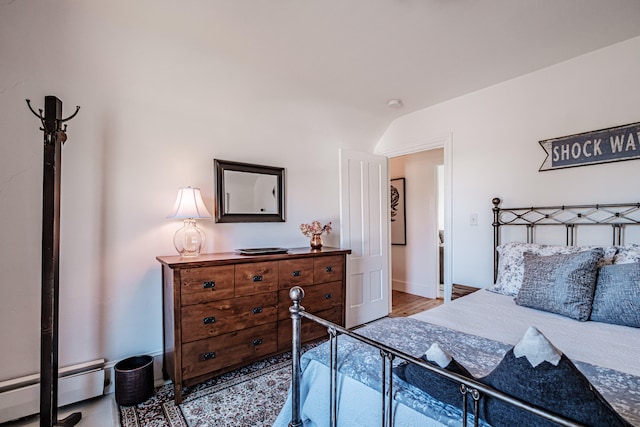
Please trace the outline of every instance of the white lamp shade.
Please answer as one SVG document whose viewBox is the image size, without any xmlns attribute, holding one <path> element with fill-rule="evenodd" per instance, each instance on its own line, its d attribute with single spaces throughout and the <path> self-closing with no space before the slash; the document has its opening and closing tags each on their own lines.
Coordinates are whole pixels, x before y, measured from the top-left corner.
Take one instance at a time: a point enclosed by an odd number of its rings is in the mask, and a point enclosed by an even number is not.
<svg viewBox="0 0 640 427">
<path fill-rule="evenodd" d="M 174 205 L 170 213 L 166 218 L 171 218 L 186 219 L 191 218 L 195 219 L 202 218 L 212 218 L 204 203 L 199 188 L 183 187 L 178 190 L 178 194 Z"/>
</svg>

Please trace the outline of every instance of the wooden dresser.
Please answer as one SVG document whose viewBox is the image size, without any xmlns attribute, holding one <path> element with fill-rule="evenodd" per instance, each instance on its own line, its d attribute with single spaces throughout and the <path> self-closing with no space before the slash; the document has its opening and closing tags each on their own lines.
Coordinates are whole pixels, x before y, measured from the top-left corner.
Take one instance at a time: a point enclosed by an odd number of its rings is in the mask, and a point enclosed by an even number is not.
<svg viewBox="0 0 640 427">
<path fill-rule="evenodd" d="M 164 344 L 163 371 L 165 379 L 170 378 L 174 384 L 176 404 L 182 403 L 182 388 L 196 384 L 210 378 L 268 356 L 291 349 L 291 321 L 288 310 L 291 304 L 288 294 L 290 287 L 301 286 L 305 291 L 303 305 L 307 311 L 344 326 L 346 257 L 350 250 L 323 247 L 319 250 L 304 248 L 291 249 L 285 254 L 246 256 L 233 253 L 202 254 L 196 258 L 186 259 L 179 256 L 161 256 L 156 258 L 162 265 L 163 295 L 163 340 Z M 302 319 L 302 341 L 310 341 L 326 335 L 326 329 Z"/>
</svg>

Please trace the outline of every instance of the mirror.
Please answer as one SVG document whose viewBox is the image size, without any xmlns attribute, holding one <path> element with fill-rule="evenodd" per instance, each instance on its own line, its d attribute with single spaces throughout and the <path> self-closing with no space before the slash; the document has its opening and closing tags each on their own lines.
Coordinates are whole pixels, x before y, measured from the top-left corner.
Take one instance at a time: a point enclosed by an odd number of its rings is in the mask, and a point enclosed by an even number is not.
<svg viewBox="0 0 640 427">
<path fill-rule="evenodd" d="M 285 222 L 284 211 L 284 168 L 236 162 L 214 159 L 216 198 L 216 222 Z"/>
</svg>

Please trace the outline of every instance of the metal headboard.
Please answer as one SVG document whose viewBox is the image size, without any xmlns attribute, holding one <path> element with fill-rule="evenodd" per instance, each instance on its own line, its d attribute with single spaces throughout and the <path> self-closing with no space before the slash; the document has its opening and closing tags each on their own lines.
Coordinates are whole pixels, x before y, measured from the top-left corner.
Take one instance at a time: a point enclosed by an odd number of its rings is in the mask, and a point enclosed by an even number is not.
<svg viewBox="0 0 640 427">
<path fill-rule="evenodd" d="M 533 243 L 534 237 L 534 228 L 538 226 L 564 226 L 566 230 L 566 245 L 572 246 L 575 244 L 578 226 L 596 226 L 610 225 L 612 229 L 612 245 L 621 245 L 624 227 L 628 225 L 640 225 L 640 203 L 600 204 L 512 208 L 500 208 L 501 198 L 492 199 L 493 206 L 494 248 L 494 284 L 497 278 L 499 256 L 497 248 L 500 244 L 500 230 L 502 226 L 526 226 L 526 242 Z"/>
</svg>

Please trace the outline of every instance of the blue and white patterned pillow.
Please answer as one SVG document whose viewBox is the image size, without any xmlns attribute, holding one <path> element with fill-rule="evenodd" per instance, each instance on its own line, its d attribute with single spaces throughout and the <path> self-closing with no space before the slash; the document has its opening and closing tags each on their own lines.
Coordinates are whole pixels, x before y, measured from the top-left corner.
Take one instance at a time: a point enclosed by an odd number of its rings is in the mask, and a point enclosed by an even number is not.
<svg viewBox="0 0 640 427">
<path fill-rule="evenodd" d="M 623 264 L 636 263 L 640 262 L 640 245 L 632 244 L 624 247 L 620 247 L 616 255 L 615 255 L 613 264 Z"/>
<path fill-rule="evenodd" d="M 640 328 L 640 263 L 626 263 L 601 267 L 599 272 L 595 290 L 595 293 L 590 320 L 620 325 Z"/>
<path fill-rule="evenodd" d="M 540 245 L 529 243 L 511 242 L 504 245 L 498 246 L 497 250 L 499 254 L 498 272 L 497 279 L 495 284 L 487 288 L 487 290 L 497 293 L 510 296 L 516 296 L 522 284 L 522 280 L 524 272 L 524 265 L 523 252 L 535 252 Z"/>
</svg>

